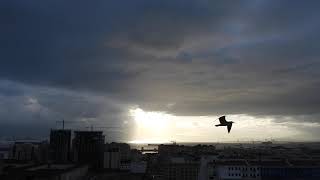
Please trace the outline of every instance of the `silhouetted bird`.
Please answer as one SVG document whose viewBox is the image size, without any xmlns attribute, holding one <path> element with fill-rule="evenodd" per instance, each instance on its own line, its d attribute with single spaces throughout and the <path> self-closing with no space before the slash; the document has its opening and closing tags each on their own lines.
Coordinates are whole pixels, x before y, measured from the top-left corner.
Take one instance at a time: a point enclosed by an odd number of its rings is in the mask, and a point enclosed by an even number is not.
<svg viewBox="0 0 320 180">
<path fill-rule="evenodd" d="M 219 117 L 220 124 L 214 126 L 217 126 L 215 127 L 222 126 L 227 126 L 228 132 L 229 133 L 230 133 L 232 125 L 232 123 L 235 123 L 232 121 L 226 121 L 225 116 L 220 116 L 222 117 Z"/>
</svg>

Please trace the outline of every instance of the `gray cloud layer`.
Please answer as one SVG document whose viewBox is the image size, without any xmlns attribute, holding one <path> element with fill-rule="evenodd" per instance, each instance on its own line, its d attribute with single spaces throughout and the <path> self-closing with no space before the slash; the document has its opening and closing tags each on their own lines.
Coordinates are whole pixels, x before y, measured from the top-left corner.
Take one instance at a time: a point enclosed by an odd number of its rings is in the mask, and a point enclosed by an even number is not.
<svg viewBox="0 0 320 180">
<path fill-rule="evenodd" d="M 15 122 L 29 124 L 41 124 L 46 127 L 50 126 L 56 118 L 63 116 L 70 119 L 80 119 L 90 115 L 97 119 L 107 114 L 111 117 L 107 122 L 124 122 L 127 107 L 138 105 L 144 109 L 163 111 L 178 115 L 197 115 L 246 114 L 257 116 L 289 116 L 298 121 L 318 121 L 320 102 L 319 94 L 320 90 L 319 72 L 320 66 L 319 56 L 320 24 L 318 20 L 320 3 L 316 1 L 303 2 L 297 1 L 208 1 L 204 0 L 196 1 L 98 1 L 89 3 L 84 1 L 0 1 L 0 76 L 2 80 L 0 86 L 1 104 L 6 107 L 0 111 L 1 123 L 11 125 Z M 28 110 L 28 101 L 40 103 L 43 113 L 36 117 Z M 115 109 L 113 101 L 119 104 Z M 48 93 L 43 93 L 43 88 L 47 89 Z M 51 93 L 59 89 L 59 94 Z M 7 113 L 14 109 L 16 113 Z"/>
</svg>

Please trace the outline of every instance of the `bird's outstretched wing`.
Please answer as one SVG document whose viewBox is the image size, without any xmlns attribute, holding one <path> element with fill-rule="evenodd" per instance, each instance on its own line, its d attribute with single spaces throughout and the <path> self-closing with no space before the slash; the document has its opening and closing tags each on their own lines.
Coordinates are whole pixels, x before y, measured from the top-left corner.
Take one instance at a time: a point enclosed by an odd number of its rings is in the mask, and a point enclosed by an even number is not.
<svg viewBox="0 0 320 180">
<path fill-rule="evenodd" d="M 231 123 L 227 125 L 228 133 L 230 133 L 232 127 L 232 123 Z"/>
<path fill-rule="evenodd" d="M 225 116 L 220 116 L 222 117 L 219 117 L 220 124 L 224 124 L 227 123 L 226 118 L 225 120 Z"/>
</svg>

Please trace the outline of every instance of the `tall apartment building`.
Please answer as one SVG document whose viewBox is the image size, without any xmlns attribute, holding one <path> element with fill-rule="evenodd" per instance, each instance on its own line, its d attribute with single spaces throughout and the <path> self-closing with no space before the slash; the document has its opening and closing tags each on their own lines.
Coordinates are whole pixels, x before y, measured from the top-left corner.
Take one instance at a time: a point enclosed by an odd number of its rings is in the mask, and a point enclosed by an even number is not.
<svg viewBox="0 0 320 180">
<path fill-rule="evenodd" d="M 50 135 L 50 159 L 57 163 L 66 163 L 70 162 L 71 158 L 70 159 L 71 147 L 71 130 L 51 130 Z"/>
<path fill-rule="evenodd" d="M 88 164 L 92 166 L 90 167 L 97 168 L 102 168 L 103 166 L 103 162 L 104 142 L 105 138 L 102 131 L 75 131 L 74 133 L 75 135 L 73 141 L 73 152 L 75 162 L 82 164 Z"/>
</svg>

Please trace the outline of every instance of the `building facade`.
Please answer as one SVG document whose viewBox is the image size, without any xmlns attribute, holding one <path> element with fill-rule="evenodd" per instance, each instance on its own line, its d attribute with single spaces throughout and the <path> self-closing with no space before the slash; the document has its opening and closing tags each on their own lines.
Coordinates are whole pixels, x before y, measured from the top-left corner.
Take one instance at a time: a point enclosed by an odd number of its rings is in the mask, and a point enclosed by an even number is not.
<svg viewBox="0 0 320 180">
<path fill-rule="evenodd" d="M 50 159 L 57 163 L 66 163 L 70 162 L 71 158 L 71 130 L 51 130 L 50 135 Z"/>
<path fill-rule="evenodd" d="M 74 132 L 75 136 L 73 140 L 73 149 L 74 161 L 78 163 L 85 164 L 89 164 L 94 168 L 102 168 L 103 166 L 103 160 L 104 144 L 104 140 L 105 138 L 102 131 L 76 131 Z"/>
</svg>

